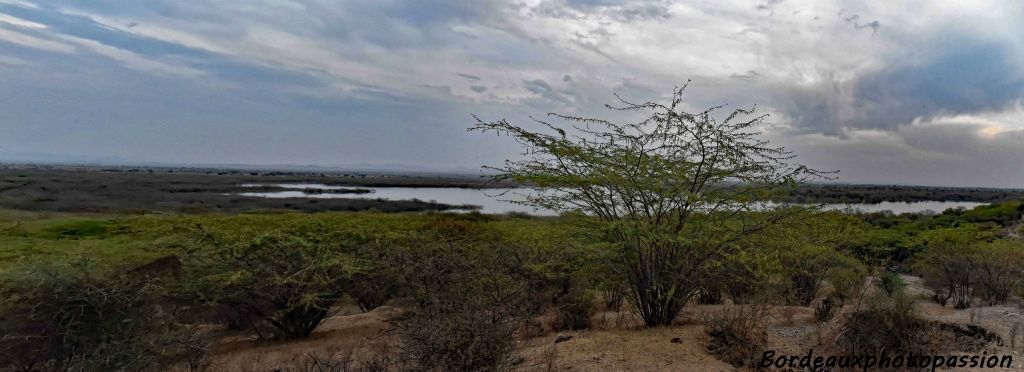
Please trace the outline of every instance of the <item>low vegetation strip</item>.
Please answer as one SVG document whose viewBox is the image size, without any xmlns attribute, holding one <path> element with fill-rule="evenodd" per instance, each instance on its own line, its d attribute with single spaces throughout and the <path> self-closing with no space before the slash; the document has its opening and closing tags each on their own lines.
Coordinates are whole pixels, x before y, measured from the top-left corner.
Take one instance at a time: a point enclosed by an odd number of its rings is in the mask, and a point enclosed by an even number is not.
<svg viewBox="0 0 1024 372">
<path fill-rule="evenodd" d="M 235 213 L 265 211 L 299 211 L 304 212 L 373 210 L 387 212 L 433 211 L 477 208 L 469 205 L 453 205 L 417 200 L 388 200 L 372 198 L 369 190 L 357 188 L 366 181 L 363 175 L 294 175 L 280 174 L 223 172 L 170 169 L 123 170 L 111 171 L 100 168 L 62 168 L 13 166 L 0 166 L 0 208 L 36 211 L 111 213 L 147 213 L 160 212 L 183 213 Z M 307 195 L 346 192 L 352 194 L 353 198 L 269 198 L 237 195 L 241 193 L 284 190 L 278 187 L 243 187 L 244 184 L 286 184 L 290 183 L 352 184 L 357 187 L 341 190 L 299 190 Z M 416 178 L 396 178 L 396 185 Z M 438 177 L 438 183 L 454 181 Z"/>
</svg>

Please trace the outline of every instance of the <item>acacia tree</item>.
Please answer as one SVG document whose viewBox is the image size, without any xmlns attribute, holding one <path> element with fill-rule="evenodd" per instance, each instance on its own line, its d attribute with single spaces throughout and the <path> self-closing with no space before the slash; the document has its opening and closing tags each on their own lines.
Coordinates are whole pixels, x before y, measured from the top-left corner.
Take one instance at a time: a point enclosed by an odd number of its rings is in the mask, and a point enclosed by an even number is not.
<svg viewBox="0 0 1024 372">
<path fill-rule="evenodd" d="M 786 208 L 766 208 L 764 201 L 779 193 L 790 191 L 796 184 L 823 173 L 790 162 L 794 155 L 759 138 L 758 130 L 768 115 L 753 116 L 755 109 L 736 109 L 720 121 L 715 115 L 722 105 L 696 113 L 683 112 L 683 88 L 675 88 L 669 103 L 632 103 L 617 96 L 619 105 L 605 105 L 612 110 L 644 113 L 649 116 L 638 122 L 616 123 L 607 120 L 551 113 L 547 115 L 564 123 L 560 126 L 538 119 L 533 120 L 551 131 L 535 131 L 501 120 L 489 123 L 477 118 L 471 130 L 511 136 L 525 148 L 522 160 L 507 160 L 503 166 L 491 168 L 499 173 L 497 180 L 514 180 L 534 190 L 522 204 L 565 212 L 582 212 L 600 224 L 603 236 L 618 247 L 614 266 L 628 282 L 628 299 L 648 326 L 669 325 L 723 257 L 737 248 L 737 241 L 786 217 Z"/>
</svg>

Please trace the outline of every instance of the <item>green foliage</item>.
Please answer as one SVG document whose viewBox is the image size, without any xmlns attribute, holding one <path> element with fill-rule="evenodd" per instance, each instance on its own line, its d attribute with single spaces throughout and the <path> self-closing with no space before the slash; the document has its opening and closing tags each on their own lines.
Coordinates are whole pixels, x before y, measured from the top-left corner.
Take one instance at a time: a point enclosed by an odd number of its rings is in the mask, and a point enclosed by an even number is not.
<svg viewBox="0 0 1024 372">
<path fill-rule="evenodd" d="M 917 258 L 915 267 L 922 273 L 926 284 L 932 287 L 936 292 L 935 297 L 936 301 L 944 305 L 951 299 L 955 308 L 967 308 L 971 306 L 973 295 L 973 286 L 976 282 L 975 271 L 977 248 L 977 234 L 971 230 L 950 228 L 930 230 L 921 234 L 920 238 L 925 248 Z"/>
<path fill-rule="evenodd" d="M 1000 303 L 1024 292 L 1024 247 L 1019 239 L 1008 238 L 1001 224 L 1013 209 L 1002 205 L 996 208 L 949 212 L 937 215 L 850 215 L 790 209 L 784 214 L 787 223 L 749 224 L 781 217 L 773 212 L 738 212 L 739 220 L 695 211 L 677 236 L 632 219 L 602 221 L 594 215 L 567 214 L 556 218 L 522 218 L 449 213 L 407 214 L 362 213 L 102 216 L 48 215 L 0 210 L 0 285 L 4 287 L 0 325 L 6 335 L 38 333 L 44 338 L 7 338 L 2 344 L 5 366 L 34 364 L 39 369 L 134 369 L 194 358 L 202 348 L 194 329 L 177 313 L 188 305 L 189 322 L 208 315 L 207 308 L 194 303 L 172 283 L 127 280 L 124 268 L 172 255 L 182 256 L 187 293 L 236 312 L 233 316 L 244 325 L 290 337 L 307 336 L 334 303 L 349 295 L 366 311 L 392 300 L 408 312 L 402 327 L 415 330 L 404 341 L 412 360 L 434 369 L 499 368 L 511 362 L 512 336 L 528 317 L 553 310 L 559 317 L 559 329 L 585 328 L 598 292 L 613 308 L 627 291 L 634 305 L 639 297 L 634 264 L 647 254 L 690 254 L 704 261 L 671 259 L 673 265 L 646 272 L 659 275 L 670 268 L 697 270 L 684 282 L 679 274 L 651 278 L 678 285 L 648 299 L 665 306 L 700 291 L 730 297 L 734 303 L 757 303 L 755 297 L 785 296 L 816 305 L 815 314 L 825 320 L 863 284 L 867 269 L 856 257 L 872 265 L 906 265 L 908 256 L 927 284 L 952 303 Z M 56 315 L 82 303 L 91 303 L 89 317 L 133 319 L 129 324 L 98 321 L 78 324 L 58 338 L 40 316 L 27 321 L 29 309 Z M 715 336 L 723 354 L 747 355 L 740 337 L 725 331 Z M 40 270 L 30 262 L 71 262 L 91 256 L 89 271 L 73 265 Z M 80 356 L 106 352 L 107 358 L 85 366 Z M 881 275 L 882 290 L 898 287 Z M 621 238 L 626 231 L 636 232 L 631 240 Z M 145 312 L 147 322 L 134 322 Z M 957 290 L 965 300 L 952 298 Z M 757 233 L 743 234 L 753 226 Z M 884 319 L 877 313 L 866 318 Z"/>
<path fill-rule="evenodd" d="M 851 314 L 844 325 L 837 345 L 849 355 L 870 355 L 879 356 L 884 352 L 889 355 L 908 354 L 906 353 L 923 354 L 929 351 L 931 332 L 931 326 L 919 313 L 913 300 L 901 291 L 892 296 L 880 295 L 869 298 L 867 309 L 861 309 Z"/>
<path fill-rule="evenodd" d="M 844 299 L 863 283 L 867 271 L 863 263 L 845 252 L 853 251 L 861 232 L 860 225 L 849 217 L 835 212 L 821 213 L 806 213 L 792 219 L 786 224 L 776 225 L 745 242 L 750 245 L 749 252 L 759 252 L 759 256 L 746 261 L 761 267 L 756 270 L 740 271 L 739 277 L 747 276 L 752 283 L 747 291 L 754 291 L 754 285 L 759 284 L 763 286 L 778 278 L 784 283 L 781 295 L 790 303 L 808 306 L 818 297 L 826 284 L 830 284 L 836 297 Z"/>
<path fill-rule="evenodd" d="M 472 130 L 511 136 L 524 146 L 524 160 L 506 162 L 497 179 L 518 181 L 536 189 L 523 204 L 561 211 L 591 215 L 603 240 L 616 245 L 616 268 L 629 284 L 628 299 L 648 326 L 670 324 L 685 304 L 703 285 L 703 278 L 713 274 L 708 271 L 717 261 L 738 247 L 736 241 L 786 217 L 785 208 L 762 212 L 749 212 L 761 201 L 792 190 L 796 184 L 819 173 L 802 166 L 790 165 L 791 154 L 758 138 L 758 129 L 766 116 L 738 119 L 752 114 L 753 110 L 735 110 L 722 121 L 715 117 L 713 108 L 695 114 L 682 111 L 682 88 L 674 91 L 671 101 L 666 104 L 651 102 L 636 104 L 624 101 L 618 111 L 642 112 L 650 115 L 639 123 L 616 124 L 605 120 L 550 114 L 569 123 L 564 129 L 538 120 L 554 133 L 535 132 L 505 121 L 485 122 L 478 120 Z"/>
<path fill-rule="evenodd" d="M 892 295 L 903 290 L 906 286 L 906 285 L 900 276 L 893 272 L 886 271 L 879 274 L 876 283 L 879 289 L 880 289 L 886 294 L 891 296 Z"/>
<path fill-rule="evenodd" d="M 963 212 L 962 216 L 966 221 L 977 223 L 994 223 L 1006 227 L 1013 225 L 1021 221 L 1021 218 L 1024 213 L 1024 201 L 1008 201 L 1010 202 L 996 203 L 979 206 Z"/>
<path fill-rule="evenodd" d="M 556 306 L 556 317 L 554 326 L 552 328 L 557 331 L 566 330 L 578 330 L 590 328 L 590 319 L 596 310 L 595 303 L 596 299 L 593 293 L 578 285 L 570 288 L 568 293 L 560 297 Z"/>
<path fill-rule="evenodd" d="M 827 247 L 815 246 L 805 246 L 797 247 L 783 255 L 782 263 L 791 285 L 790 290 L 791 299 L 800 305 L 808 306 L 817 298 L 823 285 L 830 278 L 835 278 L 837 296 L 842 298 L 850 295 L 848 286 L 865 276 L 862 264 L 855 260 Z"/>
<path fill-rule="evenodd" d="M 78 239 L 104 237 L 110 229 L 110 225 L 107 221 L 85 220 L 73 222 L 47 229 L 59 239 Z"/>
<path fill-rule="evenodd" d="M 189 309 L 165 297 L 170 289 L 161 282 L 132 272 L 99 270 L 88 262 L 77 262 L 70 264 L 51 264 L 33 267 L 19 279 L 2 283 L 0 290 L 6 300 L 0 307 L 0 366 L 27 371 L 43 370 L 124 371 L 147 370 L 179 363 L 195 363 L 204 355 L 206 341 L 201 338 L 195 327 L 182 323 L 180 313 Z"/>
<path fill-rule="evenodd" d="M 914 267 L 922 273 L 926 283 L 936 291 L 936 301 L 944 305 L 952 299 L 955 308 L 970 308 L 975 297 L 989 304 L 1003 303 L 1015 292 L 1020 290 L 1021 282 L 1024 278 L 1024 245 L 1019 241 L 1011 239 L 997 239 L 991 230 L 971 227 L 937 229 L 921 233 L 919 237 L 924 249 L 916 258 Z"/>
<path fill-rule="evenodd" d="M 1004 239 L 988 243 L 981 243 L 976 252 L 976 286 L 975 295 L 990 305 L 1005 303 L 1014 294 L 1021 295 L 1022 284 L 1024 284 L 1024 245 L 1019 241 Z"/>
<path fill-rule="evenodd" d="M 867 262 L 885 266 L 897 266 L 905 264 L 912 258 L 921 253 L 935 236 L 931 231 L 953 229 L 969 235 L 969 239 L 976 242 L 992 242 L 1004 234 L 1005 228 L 1010 228 L 1019 222 L 1024 211 L 1024 204 L 1019 200 L 979 206 L 969 210 L 959 209 L 950 209 L 936 215 L 918 214 L 894 215 L 890 213 L 876 213 L 861 215 L 862 219 L 872 226 L 864 235 L 863 243 L 855 248 L 853 253 Z"/>
<path fill-rule="evenodd" d="M 267 322 L 282 336 L 292 338 L 307 337 L 328 313 L 329 308 L 342 298 L 344 281 L 354 269 L 353 259 L 347 254 L 343 245 L 330 237 L 321 225 L 306 226 L 288 225 L 251 237 L 221 237 L 207 233 L 210 247 L 204 247 L 191 254 L 188 267 L 197 278 L 193 284 L 198 295 L 208 301 L 232 307 L 239 313 Z"/>
</svg>

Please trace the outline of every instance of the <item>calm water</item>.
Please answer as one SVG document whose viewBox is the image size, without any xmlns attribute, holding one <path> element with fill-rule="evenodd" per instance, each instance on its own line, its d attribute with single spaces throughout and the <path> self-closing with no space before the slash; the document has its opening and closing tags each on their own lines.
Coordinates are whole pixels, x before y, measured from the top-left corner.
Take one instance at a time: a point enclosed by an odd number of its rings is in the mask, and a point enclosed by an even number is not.
<svg viewBox="0 0 1024 372">
<path fill-rule="evenodd" d="M 317 184 L 276 184 L 270 186 L 280 186 L 285 190 L 273 192 L 241 193 L 245 196 L 276 198 L 349 198 L 403 200 L 415 199 L 455 205 L 479 205 L 481 213 L 500 214 L 511 212 L 519 212 L 537 215 L 556 215 L 553 211 L 535 209 L 531 207 L 514 204 L 508 200 L 523 200 L 530 190 L 522 188 L 506 189 L 488 189 L 484 190 L 456 188 L 363 187 L 358 188 L 373 190 L 368 194 L 306 194 L 301 191 L 288 189 L 344 189 L 350 187 L 332 186 Z M 866 212 L 891 211 L 895 213 L 920 212 L 928 211 L 941 212 L 947 209 L 961 207 L 969 209 L 986 203 L 963 202 L 926 201 L 909 203 L 901 202 L 884 202 L 876 204 L 835 204 L 827 206 L 828 209 L 852 209 Z M 261 185 L 249 184 L 241 186 L 267 186 Z"/>
<path fill-rule="evenodd" d="M 514 212 L 519 212 L 537 215 L 557 215 L 549 210 L 538 210 L 531 207 L 519 205 L 505 200 L 524 200 L 525 196 L 530 190 L 526 189 L 473 189 L 438 187 L 417 188 L 405 187 L 357 187 L 361 189 L 368 189 L 374 192 L 366 194 L 306 194 L 299 190 L 255 193 L 244 193 L 240 195 L 275 198 L 349 198 L 403 200 L 416 199 L 454 205 L 474 205 L 481 206 L 480 213 L 499 214 Z M 308 188 L 331 189 L 343 189 L 352 187 L 329 186 L 316 184 L 275 184 L 283 188 L 300 189 Z M 241 185 L 245 186 L 267 186 L 265 185 Z"/>
</svg>

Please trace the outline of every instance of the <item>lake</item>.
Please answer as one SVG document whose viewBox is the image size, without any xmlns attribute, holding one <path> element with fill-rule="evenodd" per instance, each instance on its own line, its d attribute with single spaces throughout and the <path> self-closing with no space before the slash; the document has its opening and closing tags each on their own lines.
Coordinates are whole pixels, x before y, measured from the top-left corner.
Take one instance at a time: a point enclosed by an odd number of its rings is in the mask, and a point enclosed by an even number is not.
<svg viewBox="0 0 1024 372">
<path fill-rule="evenodd" d="M 415 199 L 455 205 L 481 205 L 480 213 L 501 214 L 512 212 L 528 213 L 534 215 L 556 215 L 552 210 L 540 210 L 510 202 L 509 200 L 523 200 L 530 190 L 524 188 L 502 189 L 478 189 L 435 187 L 357 187 L 374 191 L 367 194 L 306 194 L 300 189 L 319 189 L 332 190 L 345 189 L 354 187 L 331 186 L 319 184 L 246 184 L 242 187 L 269 186 L 281 187 L 283 191 L 240 193 L 244 196 L 276 198 L 353 198 L 399 200 L 408 200 Z M 884 202 L 876 204 L 829 204 L 825 208 L 838 210 L 851 209 L 866 212 L 892 211 L 894 213 L 922 212 L 927 211 L 941 212 L 947 209 L 962 207 L 968 209 L 987 203 L 936 201 L 924 201 L 920 202 Z"/>
</svg>

